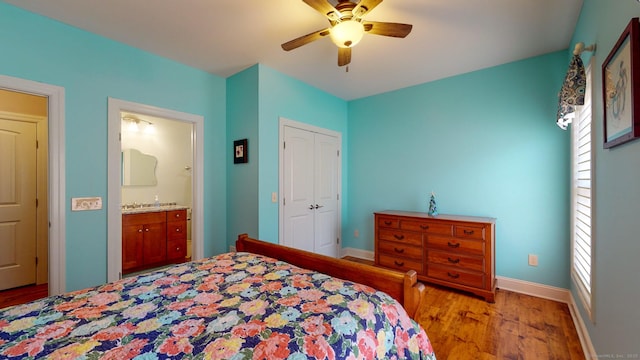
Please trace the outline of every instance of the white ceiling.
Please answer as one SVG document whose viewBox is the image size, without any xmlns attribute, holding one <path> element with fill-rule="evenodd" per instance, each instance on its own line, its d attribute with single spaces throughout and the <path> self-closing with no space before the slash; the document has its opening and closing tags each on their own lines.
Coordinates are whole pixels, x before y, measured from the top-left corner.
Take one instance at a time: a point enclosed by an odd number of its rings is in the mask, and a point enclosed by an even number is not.
<svg viewBox="0 0 640 360">
<path fill-rule="evenodd" d="M 366 20 L 396 22 L 413 24 L 413 31 L 404 39 L 367 34 L 353 50 L 349 72 L 337 66 L 337 47 L 326 37 L 289 52 L 282 51 L 280 44 L 302 35 L 328 27 L 327 19 L 300 0 L 10 0 L 5 2 L 170 59 L 198 68 L 225 78 L 258 62 L 346 100 L 359 98 L 568 48 L 583 0 L 386 0 L 365 16 Z"/>
</svg>

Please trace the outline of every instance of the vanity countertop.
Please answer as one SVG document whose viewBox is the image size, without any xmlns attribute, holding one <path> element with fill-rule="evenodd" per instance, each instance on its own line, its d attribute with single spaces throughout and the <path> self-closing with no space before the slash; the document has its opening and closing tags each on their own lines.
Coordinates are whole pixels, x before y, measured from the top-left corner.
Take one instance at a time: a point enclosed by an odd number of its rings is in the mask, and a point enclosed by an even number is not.
<svg viewBox="0 0 640 360">
<path fill-rule="evenodd" d="M 123 207 L 121 211 L 123 215 L 128 214 L 144 213 L 151 212 L 170 211 L 175 210 L 179 210 L 188 209 L 188 206 L 171 204 L 173 205 L 148 206 L 144 206 L 127 208 Z"/>
</svg>

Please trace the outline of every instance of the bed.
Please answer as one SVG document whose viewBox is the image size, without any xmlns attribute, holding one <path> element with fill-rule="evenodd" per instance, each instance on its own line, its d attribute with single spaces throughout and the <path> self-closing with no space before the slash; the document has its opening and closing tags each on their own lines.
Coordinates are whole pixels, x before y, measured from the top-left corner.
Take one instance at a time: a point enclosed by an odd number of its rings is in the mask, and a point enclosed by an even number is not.
<svg viewBox="0 0 640 360">
<path fill-rule="evenodd" d="M 424 293 L 424 286 L 417 282 L 414 274 L 400 274 L 357 263 L 325 257 L 264 242 L 241 235 L 236 244 L 237 252 L 225 253 L 205 259 L 176 265 L 92 288 L 72 292 L 0 310 L 0 358 L 103 359 L 287 359 L 436 359 L 429 340 L 423 329 L 412 318 Z"/>
</svg>

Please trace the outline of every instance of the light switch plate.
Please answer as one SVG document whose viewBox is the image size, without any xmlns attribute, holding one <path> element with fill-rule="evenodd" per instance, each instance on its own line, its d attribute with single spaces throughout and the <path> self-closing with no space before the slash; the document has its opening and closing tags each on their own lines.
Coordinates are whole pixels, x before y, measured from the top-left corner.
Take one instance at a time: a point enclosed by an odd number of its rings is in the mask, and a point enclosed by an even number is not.
<svg viewBox="0 0 640 360">
<path fill-rule="evenodd" d="M 102 197 L 82 197 L 80 198 L 71 198 L 72 211 L 79 211 L 98 210 L 102 209 Z"/>
</svg>

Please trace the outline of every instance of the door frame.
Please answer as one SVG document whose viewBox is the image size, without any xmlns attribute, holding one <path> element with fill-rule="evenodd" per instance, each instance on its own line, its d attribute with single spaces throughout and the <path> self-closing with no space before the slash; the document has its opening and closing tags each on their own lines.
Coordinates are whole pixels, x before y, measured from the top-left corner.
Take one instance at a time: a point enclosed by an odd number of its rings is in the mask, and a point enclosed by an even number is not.
<svg viewBox="0 0 640 360">
<path fill-rule="evenodd" d="M 336 245 L 338 254 L 341 254 L 342 244 L 342 230 L 341 226 L 342 222 L 342 134 L 339 132 L 292 120 L 280 116 L 279 121 L 279 167 L 278 172 L 279 178 L 278 182 L 280 187 L 278 188 L 279 194 L 278 204 L 279 220 L 278 243 L 284 245 L 284 235 L 282 230 L 284 229 L 284 206 L 282 206 L 284 193 L 284 178 L 283 174 L 284 170 L 284 128 L 286 126 L 334 137 L 338 138 L 338 150 L 340 154 L 337 173 L 338 179 L 337 189 L 338 197 L 337 213 L 338 219 L 337 223 L 340 239 L 339 244 Z"/>
<path fill-rule="evenodd" d="M 47 127 L 48 131 L 48 194 L 49 242 L 48 295 L 63 294 L 66 290 L 66 264 L 65 189 L 65 106 L 65 91 L 63 87 L 8 76 L 0 75 L 0 88 L 47 97 L 48 103 Z"/>
<path fill-rule="evenodd" d="M 107 263 L 107 281 L 111 282 L 121 278 L 122 268 L 122 241 L 121 190 L 121 144 L 120 140 L 121 122 L 121 112 L 130 112 L 193 124 L 192 139 L 193 153 L 192 186 L 192 259 L 197 260 L 204 257 L 204 218 L 203 214 L 204 184 L 204 116 L 186 113 L 108 97 L 108 190 Z"/>
</svg>

